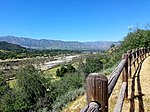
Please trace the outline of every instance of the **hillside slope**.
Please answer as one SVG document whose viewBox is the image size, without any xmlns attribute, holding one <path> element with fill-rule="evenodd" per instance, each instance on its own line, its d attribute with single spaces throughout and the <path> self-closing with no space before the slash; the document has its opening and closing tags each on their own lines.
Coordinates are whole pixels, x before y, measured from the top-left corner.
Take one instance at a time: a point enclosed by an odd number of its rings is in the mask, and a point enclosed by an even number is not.
<svg viewBox="0 0 150 112">
<path fill-rule="evenodd" d="M 28 49 L 20 46 L 20 45 L 9 43 L 4 41 L 0 41 L 0 50 L 8 51 L 15 52 L 21 52 L 29 50 Z"/>
</svg>

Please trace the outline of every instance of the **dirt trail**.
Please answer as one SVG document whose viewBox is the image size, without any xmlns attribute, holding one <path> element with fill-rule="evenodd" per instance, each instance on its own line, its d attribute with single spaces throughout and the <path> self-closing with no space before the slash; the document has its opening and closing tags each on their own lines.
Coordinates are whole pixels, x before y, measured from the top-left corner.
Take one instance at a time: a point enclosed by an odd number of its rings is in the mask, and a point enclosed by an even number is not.
<svg viewBox="0 0 150 112">
<path fill-rule="evenodd" d="M 146 59 L 143 64 L 142 67 L 140 75 L 141 79 L 140 77 L 141 83 L 142 92 L 143 96 L 144 108 L 145 112 L 150 112 L 150 56 L 147 58 Z"/>
<path fill-rule="evenodd" d="M 129 101 L 124 104 L 124 106 L 123 111 L 126 112 L 128 108 L 128 111 L 130 111 L 130 109 L 129 107 L 133 106 L 131 107 L 133 107 L 133 111 L 138 112 L 150 112 L 150 56 L 146 58 L 143 62 L 141 66 L 141 70 L 140 68 L 139 73 L 137 71 L 137 74 L 131 79 L 130 80 L 129 85 L 130 83 L 129 100 Z M 132 88 L 134 83 L 134 87 L 135 91 L 133 92 L 131 92 L 131 87 L 132 85 Z M 130 102 L 134 102 L 134 104 L 133 104 Z"/>
</svg>

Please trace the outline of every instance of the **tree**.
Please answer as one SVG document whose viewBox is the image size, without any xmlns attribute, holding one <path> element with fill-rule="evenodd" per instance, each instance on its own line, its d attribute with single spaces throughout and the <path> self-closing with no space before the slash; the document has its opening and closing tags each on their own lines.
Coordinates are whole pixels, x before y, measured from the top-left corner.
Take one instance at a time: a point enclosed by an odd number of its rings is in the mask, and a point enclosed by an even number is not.
<svg viewBox="0 0 150 112">
<path fill-rule="evenodd" d="M 30 66 L 26 66 L 19 70 L 19 71 L 16 75 L 18 85 L 17 92 L 18 93 L 20 94 L 18 96 L 15 103 L 17 104 L 18 111 L 19 110 L 24 108 L 22 107 L 28 108 L 32 108 L 33 104 L 34 105 L 36 109 L 37 108 L 35 104 L 38 102 L 39 98 L 44 98 L 45 96 L 46 89 L 43 85 L 42 82 L 41 73 L 35 69 L 32 65 L 28 65 Z M 19 103 L 22 102 L 22 104 Z"/>
<path fill-rule="evenodd" d="M 121 41 L 121 46 L 124 51 L 130 50 L 133 49 L 140 47 L 146 47 L 150 46 L 150 30 L 145 30 L 136 28 L 138 29 L 133 32 L 129 32 L 122 42 Z"/>
<path fill-rule="evenodd" d="M 68 73 L 74 73 L 76 71 L 75 67 L 70 64 L 69 65 L 68 63 L 67 68 Z"/>
<path fill-rule="evenodd" d="M 58 77 L 62 77 L 63 75 L 63 73 L 62 75 L 59 69 L 56 70 L 56 74 Z"/>
<path fill-rule="evenodd" d="M 115 44 L 112 44 L 110 48 L 116 47 L 115 46 Z"/>
<path fill-rule="evenodd" d="M 69 64 L 65 66 L 63 66 L 59 69 L 56 70 L 56 75 L 60 77 L 63 77 L 65 75 L 63 74 L 70 73 L 74 73 L 76 71 L 75 67 L 70 64 Z"/>
<path fill-rule="evenodd" d="M 83 72 L 87 75 L 90 73 L 96 72 L 100 71 L 103 67 L 103 62 L 102 64 L 101 57 L 98 55 L 91 55 L 86 58 L 86 63 L 82 65 Z"/>
<path fill-rule="evenodd" d="M 11 92 L 11 90 L 5 79 L 3 77 L 0 77 L 0 111 L 6 112 L 10 112 L 14 111 L 13 108 L 13 104 L 14 100 L 13 96 Z M 1 76 L 1 72 L 0 75 Z"/>
<path fill-rule="evenodd" d="M 64 66 L 63 66 L 59 69 L 61 70 L 57 69 L 56 74 L 57 76 L 61 77 L 65 76 L 63 75 L 68 72 L 67 68 Z"/>
<path fill-rule="evenodd" d="M 9 87 L 7 83 L 6 84 L 6 80 L 4 80 L 1 76 L 0 79 L 0 97 L 6 93 L 7 93 L 10 88 Z"/>
<path fill-rule="evenodd" d="M 135 49 L 137 48 L 146 47 L 150 46 L 150 32 L 149 28 L 146 29 L 141 29 L 137 27 L 135 28 L 128 33 L 127 36 L 124 37 L 123 41 L 119 42 L 121 43 L 121 45 L 117 47 L 117 49 L 107 56 L 111 55 L 110 56 L 109 58 L 110 58 L 107 64 L 105 64 L 105 68 L 108 68 L 112 66 L 118 62 L 119 62 L 119 61 L 121 58 L 122 54 L 128 51 L 129 50 Z M 147 26 L 149 27 L 149 25 Z"/>
</svg>

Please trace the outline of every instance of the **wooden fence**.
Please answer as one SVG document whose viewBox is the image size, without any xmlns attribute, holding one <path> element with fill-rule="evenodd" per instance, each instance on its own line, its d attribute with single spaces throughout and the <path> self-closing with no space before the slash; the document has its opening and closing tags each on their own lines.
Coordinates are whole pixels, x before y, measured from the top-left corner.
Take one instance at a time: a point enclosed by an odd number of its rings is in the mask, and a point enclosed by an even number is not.
<svg viewBox="0 0 150 112">
<path fill-rule="evenodd" d="M 96 73 L 90 73 L 86 80 L 86 93 L 87 101 L 88 105 L 83 109 L 79 112 L 108 112 L 109 107 L 108 106 L 108 101 L 118 80 L 119 76 L 122 76 L 122 84 L 119 95 L 117 101 L 116 106 L 115 104 L 114 112 L 121 112 L 124 100 L 128 98 L 128 78 L 132 78 L 132 75 L 136 72 L 141 61 L 143 61 L 146 57 L 150 55 L 150 48 L 149 47 L 145 48 L 139 48 L 127 51 L 128 52 L 124 54 L 123 53 L 121 62 L 119 64 L 112 73 L 108 80 L 107 77 L 102 74 Z M 133 68 L 135 69 L 132 69 Z M 131 109 L 132 111 L 132 108 Z"/>
</svg>

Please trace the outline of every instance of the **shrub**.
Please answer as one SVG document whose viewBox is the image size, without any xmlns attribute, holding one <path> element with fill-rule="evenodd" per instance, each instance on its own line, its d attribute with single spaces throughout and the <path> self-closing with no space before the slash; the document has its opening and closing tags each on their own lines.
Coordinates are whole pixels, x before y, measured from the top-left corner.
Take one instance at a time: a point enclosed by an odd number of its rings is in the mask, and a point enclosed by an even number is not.
<svg viewBox="0 0 150 112">
<path fill-rule="evenodd" d="M 65 75 L 63 74 L 70 73 L 74 73 L 76 71 L 75 66 L 74 68 L 71 64 L 67 64 L 69 65 L 63 66 L 59 69 L 56 70 L 56 75 L 60 77 L 63 77 Z"/>
<path fill-rule="evenodd" d="M 86 63 L 81 66 L 82 69 L 85 74 L 87 74 L 100 71 L 103 67 L 103 64 L 101 60 L 102 60 L 102 57 L 99 55 L 91 55 L 86 58 Z"/>
<path fill-rule="evenodd" d="M 67 107 L 67 105 L 68 103 L 73 101 L 78 97 L 84 94 L 85 92 L 84 88 L 83 87 L 81 88 L 67 92 L 67 93 L 60 96 L 56 98 L 56 99 L 52 106 L 53 110 L 53 112 L 58 112 L 62 110 L 63 108 Z"/>
</svg>

